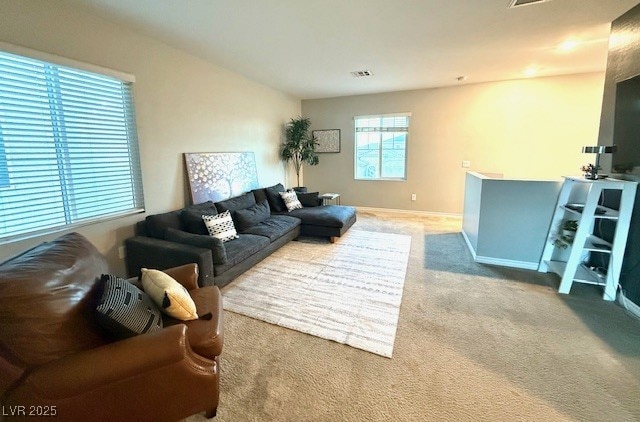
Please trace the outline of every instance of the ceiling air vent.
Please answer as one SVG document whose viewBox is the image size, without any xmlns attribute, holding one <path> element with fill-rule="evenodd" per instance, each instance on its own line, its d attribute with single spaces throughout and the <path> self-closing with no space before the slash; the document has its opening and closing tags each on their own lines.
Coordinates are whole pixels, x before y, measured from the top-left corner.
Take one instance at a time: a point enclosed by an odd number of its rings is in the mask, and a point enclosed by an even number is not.
<svg viewBox="0 0 640 422">
<path fill-rule="evenodd" d="M 551 0 L 511 0 L 509 7 L 509 8 L 513 8 L 517 7 L 530 5 L 547 2 Z"/>
<path fill-rule="evenodd" d="M 372 72 L 368 70 L 363 70 L 359 71 L 355 71 L 351 72 L 351 74 L 352 76 L 357 78 L 362 77 L 366 77 L 373 76 L 373 72 Z"/>
</svg>

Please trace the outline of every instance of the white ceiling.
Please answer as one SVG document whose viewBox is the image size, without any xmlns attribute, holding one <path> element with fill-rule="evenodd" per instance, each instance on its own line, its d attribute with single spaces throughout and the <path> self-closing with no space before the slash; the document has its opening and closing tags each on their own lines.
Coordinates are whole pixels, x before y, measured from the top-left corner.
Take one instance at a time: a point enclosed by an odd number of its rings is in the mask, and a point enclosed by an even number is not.
<svg viewBox="0 0 640 422">
<path fill-rule="evenodd" d="M 522 78 L 524 69 L 534 65 L 540 70 L 536 76 L 544 76 L 599 71 L 605 70 L 610 22 L 637 4 L 637 0 L 555 0 L 509 9 L 510 0 L 167 0 L 66 0 L 102 17 L 145 34 L 257 81 L 302 99 L 308 99 L 456 85 L 458 76 L 467 75 L 466 83 L 471 83 Z M 556 46 L 570 38 L 582 41 L 573 52 L 560 52 Z M 354 78 L 349 72 L 366 69 L 374 72 L 374 77 Z"/>
</svg>

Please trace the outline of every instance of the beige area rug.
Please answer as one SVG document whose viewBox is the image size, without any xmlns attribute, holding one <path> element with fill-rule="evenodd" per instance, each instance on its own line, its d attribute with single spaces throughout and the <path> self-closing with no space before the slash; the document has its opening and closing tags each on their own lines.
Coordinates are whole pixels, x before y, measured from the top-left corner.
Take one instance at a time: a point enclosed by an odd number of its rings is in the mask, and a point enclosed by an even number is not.
<svg viewBox="0 0 640 422">
<path fill-rule="evenodd" d="M 411 242 L 411 237 L 406 235 L 350 230 L 334 244 L 302 240 L 287 244 L 241 276 L 223 290 L 224 309 L 381 355 L 387 357 L 392 356 Z"/>
</svg>

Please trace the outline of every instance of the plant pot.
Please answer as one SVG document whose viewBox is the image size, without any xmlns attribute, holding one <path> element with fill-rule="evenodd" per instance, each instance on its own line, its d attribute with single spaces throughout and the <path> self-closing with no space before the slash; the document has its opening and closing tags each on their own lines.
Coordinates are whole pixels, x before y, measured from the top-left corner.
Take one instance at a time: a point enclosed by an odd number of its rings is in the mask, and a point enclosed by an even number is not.
<svg viewBox="0 0 640 422">
<path fill-rule="evenodd" d="M 563 228 L 562 232 L 562 236 L 566 238 L 567 239 L 573 240 L 575 237 L 576 232 L 574 231 L 568 230 L 564 230 Z"/>
<path fill-rule="evenodd" d="M 568 261 L 571 251 L 571 249 L 567 247 L 568 248 L 555 248 L 552 254 L 552 255 L 551 259 L 555 261 L 561 261 L 565 262 Z"/>
</svg>

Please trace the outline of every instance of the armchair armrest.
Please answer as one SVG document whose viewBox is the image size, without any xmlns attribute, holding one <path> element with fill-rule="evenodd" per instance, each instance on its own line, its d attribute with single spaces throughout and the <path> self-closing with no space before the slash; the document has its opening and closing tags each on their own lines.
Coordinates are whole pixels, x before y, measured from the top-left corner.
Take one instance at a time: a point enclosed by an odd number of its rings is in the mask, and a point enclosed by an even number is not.
<svg viewBox="0 0 640 422">
<path fill-rule="evenodd" d="M 197 264 L 187 264 L 181 266 L 163 270 L 167 274 L 169 275 L 181 284 L 188 290 L 190 291 L 198 288 L 198 279 L 199 273 Z"/>
<path fill-rule="evenodd" d="M 141 268 L 145 268 L 165 270 L 169 268 L 177 267 L 186 264 L 194 263 L 198 265 L 199 271 L 198 282 L 198 286 L 214 285 L 214 276 L 212 254 L 210 249 L 143 236 L 136 236 L 125 241 L 126 251 L 127 270 L 130 277 L 139 276 Z"/>
<path fill-rule="evenodd" d="M 186 333 L 187 327 L 181 323 L 154 333 L 141 335 L 75 354 L 46 364 L 36 368 L 25 378 L 19 388 L 44 399 L 58 399 L 78 395 L 105 385 L 115 383 L 163 368 L 187 358 L 196 371 L 214 372 L 218 369 L 214 361 L 194 354 L 189 346 Z"/>
</svg>

